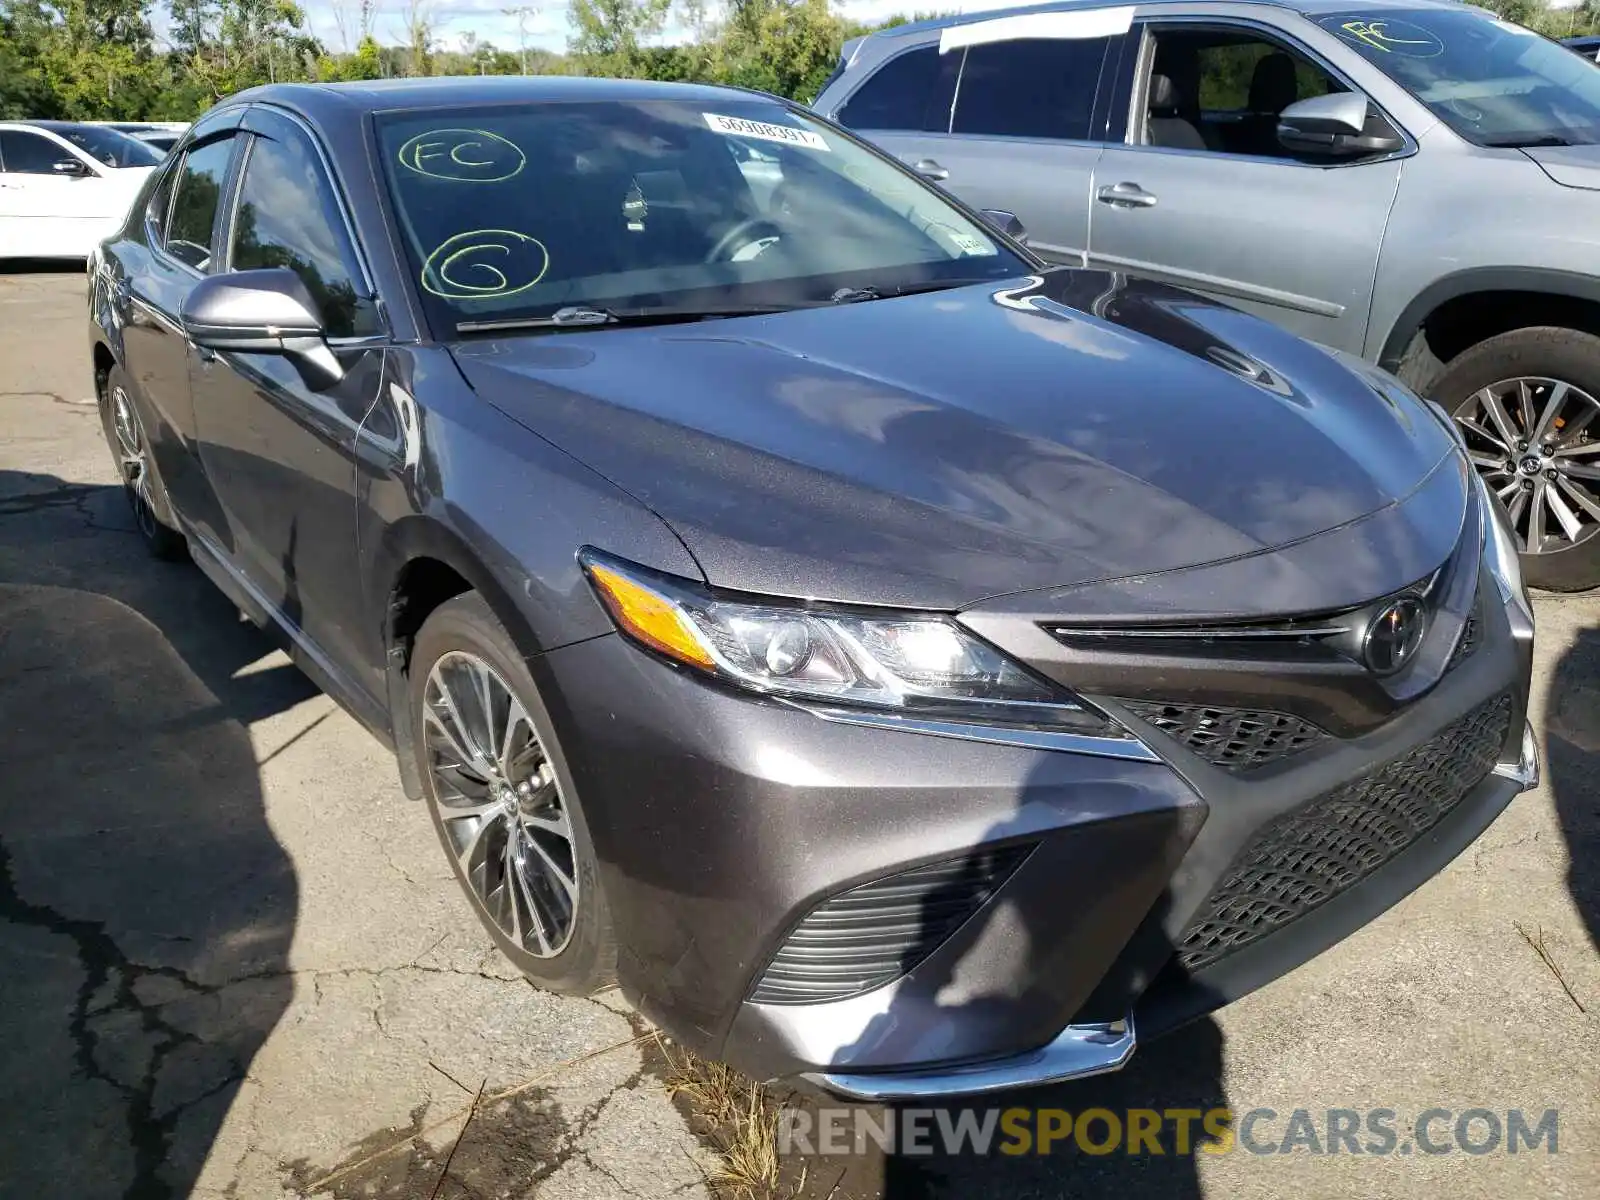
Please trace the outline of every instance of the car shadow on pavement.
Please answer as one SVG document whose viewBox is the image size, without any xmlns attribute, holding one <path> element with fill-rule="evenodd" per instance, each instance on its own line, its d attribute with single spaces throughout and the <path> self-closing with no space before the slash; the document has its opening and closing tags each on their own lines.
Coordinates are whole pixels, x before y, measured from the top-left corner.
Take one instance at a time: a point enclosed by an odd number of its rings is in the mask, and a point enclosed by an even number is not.
<svg viewBox="0 0 1600 1200">
<path fill-rule="evenodd" d="M 249 724 L 318 694 L 292 666 L 259 666 L 273 648 L 194 568 L 147 559 L 119 487 L 74 484 L 46 474 L 0 470 L 0 1055 L 0 1143 L 8 1147 L 0 1195 L 155 1198 L 190 1195 L 254 1058 L 293 997 L 288 955 L 299 901 L 293 865 L 267 823 Z M 222 1170 L 221 1186 L 245 1148 L 242 1141 Z"/>
<path fill-rule="evenodd" d="M 1571 647 L 1562 656 L 1553 672 L 1546 707 L 1548 780 L 1569 857 L 1568 885 L 1576 910 L 1586 926 L 1593 949 L 1600 952 L 1600 629 L 1582 629 Z"/>
</svg>

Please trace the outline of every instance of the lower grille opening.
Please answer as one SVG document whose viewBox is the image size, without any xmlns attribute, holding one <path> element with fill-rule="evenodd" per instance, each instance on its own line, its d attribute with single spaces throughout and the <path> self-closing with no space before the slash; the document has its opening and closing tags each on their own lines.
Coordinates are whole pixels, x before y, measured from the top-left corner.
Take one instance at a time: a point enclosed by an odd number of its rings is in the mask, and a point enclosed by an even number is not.
<svg viewBox="0 0 1600 1200">
<path fill-rule="evenodd" d="M 795 927 L 767 967 L 749 999 L 768 1004 L 812 1004 L 847 998 L 892 982 L 923 961 L 993 895 L 1033 848 L 1032 843 L 986 850 L 908 870 L 853 888 L 818 905 Z"/>
<path fill-rule="evenodd" d="M 1389 861 L 1454 809 L 1491 771 L 1499 757 L 1509 729 L 1512 707 L 1510 695 L 1502 695 L 1482 704 L 1435 737 L 1373 773 L 1315 799 L 1263 828 L 1235 861 L 1179 940 L 1179 963 L 1190 971 L 1200 970 L 1274 932 L 1355 885 Z"/>
</svg>

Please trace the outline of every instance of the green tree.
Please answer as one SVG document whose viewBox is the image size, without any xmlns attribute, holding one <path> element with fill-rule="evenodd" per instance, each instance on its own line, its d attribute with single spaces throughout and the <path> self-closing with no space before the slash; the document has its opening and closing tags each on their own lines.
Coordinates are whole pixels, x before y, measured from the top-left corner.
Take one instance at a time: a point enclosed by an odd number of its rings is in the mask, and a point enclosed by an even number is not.
<svg viewBox="0 0 1600 1200">
<path fill-rule="evenodd" d="M 587 74 L 632 76 L 641 74 L 645 59 L 641 52 L 647 41 L 661 32 L 671 7 L 671 0 L 573 0 L 568 11 L 573 30 L 569 40 L 569 51 L 582 62 Z"/>
</svg>

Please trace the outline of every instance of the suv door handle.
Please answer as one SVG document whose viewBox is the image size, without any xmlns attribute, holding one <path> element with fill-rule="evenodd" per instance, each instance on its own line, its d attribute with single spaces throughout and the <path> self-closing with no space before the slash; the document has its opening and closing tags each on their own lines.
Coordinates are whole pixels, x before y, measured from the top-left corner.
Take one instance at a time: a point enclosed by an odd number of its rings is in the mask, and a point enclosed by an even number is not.
<svg viewBox="0 0 1600 1200">
<path fill-rule="evenodd" d="M 936 161 L 930 158 L 924 158 L 912 164 L 912 170 L 920 176 L 930 181 L 939 182 L 947 180 L 949 176 L 949 171 Z"/>
<path fill-rule="evenodd" d="M 1100 202 L 1117 207 L 1136 208 L 1145 208 L 1154 206 L 1157 202 L 1157 197 L 1152 193 L 1146 191 L 1136 183 L 1125 181 L 1100 188 L 1097 192 L 1097 198 Z"/>
</svg>

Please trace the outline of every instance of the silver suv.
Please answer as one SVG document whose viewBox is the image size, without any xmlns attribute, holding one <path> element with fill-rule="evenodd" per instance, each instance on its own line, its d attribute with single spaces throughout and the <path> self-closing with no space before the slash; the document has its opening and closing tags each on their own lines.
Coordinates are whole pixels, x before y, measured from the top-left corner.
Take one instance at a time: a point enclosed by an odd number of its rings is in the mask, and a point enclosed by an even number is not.
<svg viewBox="0 0 1600 1200">
<path fill-rule="evenodd" d="M 1089 0 L 907 24 L 852 41 L 814 107 L 881 145 L 976 208 L 1016 213 L 1035 250 L 1051 260 L 1142 274 L 1225 299 L 1330 347 L 1379 363 L 1454 412 L 1479 468 L 1514 518 L 1530 583 L 1564 591 L 1600 585 L 1600 196 L 1600 66 L 1483 10 L 1432 0 L 1245 3 L 1168 0 L 1114 7 Z"/>
</svg>

